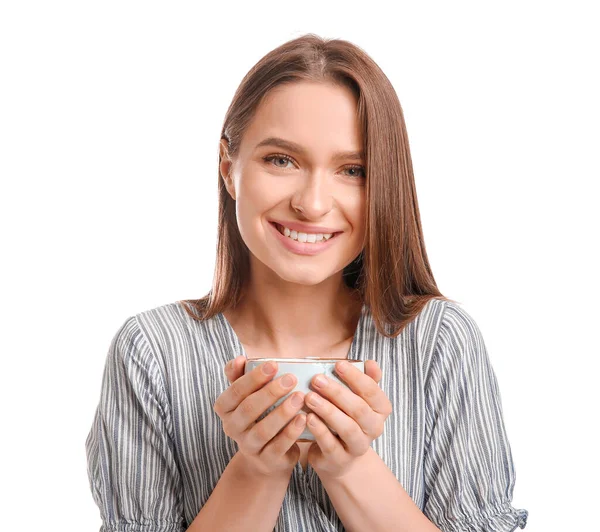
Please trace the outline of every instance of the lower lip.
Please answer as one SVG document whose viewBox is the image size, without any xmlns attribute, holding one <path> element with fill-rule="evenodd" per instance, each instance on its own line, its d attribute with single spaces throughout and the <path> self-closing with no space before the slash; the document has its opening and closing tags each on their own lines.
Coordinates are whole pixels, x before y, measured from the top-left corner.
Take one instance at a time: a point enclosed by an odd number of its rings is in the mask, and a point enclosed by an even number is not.
<svg viewBox="0 0 600 532">
<path fill-rule="evenodd" d="M 277 227 L 274 223 L 270 222 L 268 224 L 274 232 L 275 235 L 288 250 L 294 253 L 302 255 L 315 255 L 324 251 L 331 247 L 336 241 L 338 237 L 341 233 L 335 233 L 330 239 L 316 243 L 304 243 L 296 241 L 280 233 Z"/>
</svg>

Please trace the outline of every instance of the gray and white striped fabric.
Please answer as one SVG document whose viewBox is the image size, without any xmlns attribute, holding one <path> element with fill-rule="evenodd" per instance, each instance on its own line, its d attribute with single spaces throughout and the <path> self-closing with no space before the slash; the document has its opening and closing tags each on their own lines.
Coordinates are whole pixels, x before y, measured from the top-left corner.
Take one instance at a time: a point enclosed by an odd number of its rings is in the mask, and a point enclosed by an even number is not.
<svg viewBox="0 0 600 532">
<path fill-rule="evenodd" d="M 98 406 L 85 443 L 90 487 L 101 516 L 100 532 L 177 532 L 186 530 L 210 496 L 227 465 L 237 450 L 237 444 L 223 433 L 221 419 L 212 411 L 215 400 L 229 385 L 222 369 L 228 361 L 245 352 L 236 334 L 222 313 L 202 323 L 191 319 L 178 301 L 130 316 L 116 333 L 108 349 Z M 364 306 L 347 358 L 377 361 L 384 375 L 379 383 L 393 404 L 393 413 L 388 417 L 383 434 L 371 445 L 424 514 L 444 532 L 475 531 L 506 532 L 525 527 L 529 511 L 511 506 L 516 474 L 504 424 L 499 387 L 480 330 L 470 315 L 459 304 L 435 299 L 428 302 L 419 315 L 395 338 L 387 338 L 377 332 L 368 307 Z M 316 473 L 308 463 L 306 472 L 296 463 L 274 531 L 344 531 L 344 527 Z"/>
</svg>

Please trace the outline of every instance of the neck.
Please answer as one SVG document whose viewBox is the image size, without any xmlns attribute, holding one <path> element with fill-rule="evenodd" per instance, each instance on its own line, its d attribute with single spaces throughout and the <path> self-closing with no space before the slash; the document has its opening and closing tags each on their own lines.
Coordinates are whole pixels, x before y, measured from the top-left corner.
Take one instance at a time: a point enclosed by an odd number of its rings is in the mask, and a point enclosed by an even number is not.
<svg viewBox="0 0 600 532">
<path fill-rule="evenodd" d="M 338 279 L 329 279 L 315 286 L 295 285 L 291 283 L 250 283 L 237 307 L 224 313 L 246 351 L 250 358 L 264 357 L 295 358 L 304 358 L 308 356 L 328 357 L 340 348 L 345 354 L 355 332 L 362 307 L 362 302 L 358 295 L 353 293 L 344 283 L 340 273 Z"/>
</svg>

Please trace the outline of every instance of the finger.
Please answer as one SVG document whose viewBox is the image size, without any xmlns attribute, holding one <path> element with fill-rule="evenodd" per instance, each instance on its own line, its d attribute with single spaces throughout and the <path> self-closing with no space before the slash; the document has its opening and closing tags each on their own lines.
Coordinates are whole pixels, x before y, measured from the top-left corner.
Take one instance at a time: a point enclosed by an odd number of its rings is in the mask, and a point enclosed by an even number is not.
<svg viewBox="0 0 600 532">
<path fill-rule="evenodd" d="M 362 433 L 374 438 L 380 435 L 381 416 L 359 395 L 340 383 L 322 374 L 315 376 L 312 383 L 317 393 L 316 397 L 312 394 L 307 394 L 308 405 L 349 444 L 358 444 L 357 438 L 359 435 L 355 432 L 357 424 Z M 367 384 L 375 387 L 387 399 L 376 383 L 369 377 L 357 370 Z M 319 398 L 320 395 L 324 398 L 323 404 L 313 408 L 312 401 Z M 340 416 L 334 411 L 333 407 L 340 411 Z M 318 385 L 322 379 L 325 384 Z"/>
<path fill-rule="evenodd" d="M 339 376 L 355 394 L 362 398 L 370 407 L 371 409 L 380 414 L 388 416 L 391 411 L 391 404 L 387 396 L 376 382 L 368 375 L 360 371 L 359 369 L 348 363 L 344 364 L 338 362 L 336 365 L 336 372 Z M 337 387 L 329 387 L 335 391 Z M 335 382 L 330 379 L 329 382 Z"/>
<path fill-rule="evenodd" d="M 288 446 L 284 448 L 279 446 L 274 449 L 270 449 L 275 453 L 283 454 L 288 450 L 292 443 L 296 441 L 303 428 L 298 432 L 292 420 L 298 420 L 298 417 L 304 404 L 304 395 L 300 392 L 296 392 L 260 421 L 255 424 L 248 432 L 243 443 L 251 452 L 258 453 L 276 437 L 281 432 L 286 432 L 283 441 Z M 294 437 L 293 441 L 287 444 L 288 438 Z"/>
<path fill-rule="evenodd" d="M 306 426 L 306 415 L 298 414 L 291 420 L 283 430 L 266 445 L 260 454 L 261 457 L 272 463 L 283 455 L 289 456 L 289 464 L 294 466 L 300 457 L 300 449 L 296 442 Z"/>
<path fill-rule="evenodd" d="M 253 369 L 253 370 L 234 381 L 217 399 L 214 404 L 214 409 L 218 414 L 222 414 L 230 412 L 236 409 L 243 400 L 249 395 L 260 389 L 267 383 L 272 380 L 277 371 L 277 363 L 273 361 L 262 364 Z M 270 368 L 270 372 L 266 371 Z"/>
<path fill-rule="evenodd" d="M 334 431 L 344 443 L 350 454 L 359 456 L 364 453 L 369 442 L 379 435 L 377 431 L 380 423 L 378 414 L 372 411 L 365 402 L 349 390 L 343 389 L 362 404 L 363 410 L 357 415 L 358 419 L 352 417 L 325 398 L 314 392 L 309 392 L 306 396 L 306 403 L 325 425 Z M 346 405 L 347 410 L 353 409 Z M 360 409 L 360 406 L 352 408 Z"/>
<path fill-rule="evenodd" d="M 234 366 L 235 359 L 233 360 L 229 360 L 227 364 L 226 364 L 224 368 L 224 372 L 231 384 L 232 381 L 231 376 L 232 370 L 233 364 Z"/>
<path fill-rule="evenodd" d="M 244 375 L 247 358 L 243 355 L 241 355 L 235 358 L 233 362 L 233 370 L 234 374 L 238 377 L 242 375 Z"/>
<path fill-rule="evenodd" d="M 241 432 L 251 428 L 254 423 L 258 424 L 262 422 L 261 416 L 266 412 L 271 413 L 269 410 L 275 408 L 275 405 L 279 400 L 284 401 L 288 393 L 292 392 L 297 383 L 297 378 L 292 374 L 286 374 L 270 382 L 261 389 L 247 396 L 231 414 L 228 420 L 228 424 L 237 432 Z M 233 383 L 232 387 L 243 380 L 242 378 Z M 292 378 L 289 382 L 285 379 L 288 375 Z M 278 425 L 277 430 L 281 429 L 282 425 Z"/>
<path fill-rule="evenodd" d="M 225 373 L 230 383 L 231 383 L 238 379 L 242 375 L 244 374 L 245 362 L 245 356 L 241 355 L 229 361 L 225 367 Z"/>
<path fill-rule="evenodd" d="M 378 365 L 377 361 L 371 360 L 367 360 L 365 363 L 365 373 L 371 377 L 375 382 L 379 383 L 382 377 L 382 372 Z"/>
<path fill-rule="evenodd" d="M 322 419 L 314 413 L 307 414 L 307 427 L 315 438 L 315 444 L 311 445 L 308 453 L 310 461 L 317 466 L 320 459 L 330 459 L 336 454 L 345 450 L 342 443 L 338 437 L 334 435 Z"/>
</svg>

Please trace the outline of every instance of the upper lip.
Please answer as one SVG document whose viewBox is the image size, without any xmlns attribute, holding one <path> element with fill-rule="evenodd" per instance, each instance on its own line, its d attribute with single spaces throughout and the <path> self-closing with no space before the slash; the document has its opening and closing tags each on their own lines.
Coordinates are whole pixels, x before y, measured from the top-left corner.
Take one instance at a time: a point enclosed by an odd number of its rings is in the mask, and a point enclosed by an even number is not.
<svg viewBox="0 0 600 532">
<path fill-rule="evenodd" d="M 296 230 L 297 232 L 314 233 L 320 233 L 325 234 L 341 232 L 335 229 L 321 226 L 316 226 L 303 224 L 296 222 L 288 221 L 270 220 L 270 222 L 279 224 L 292 230 Z"/>
</svg>

